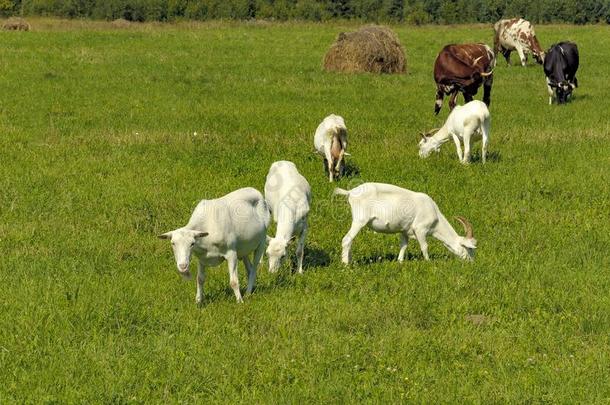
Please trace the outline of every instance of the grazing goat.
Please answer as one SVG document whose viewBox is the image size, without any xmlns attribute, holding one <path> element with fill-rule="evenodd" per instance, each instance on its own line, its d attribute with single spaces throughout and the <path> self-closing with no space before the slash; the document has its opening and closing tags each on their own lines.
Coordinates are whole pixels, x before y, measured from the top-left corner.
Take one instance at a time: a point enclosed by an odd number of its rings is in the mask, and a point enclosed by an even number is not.
<svg viewBox="0 0 610 405">
<path fill-rule="evenodd" d="M 277 272 L 287 254 L 287 247 L 292 240 L 298 237 L 296 252 L 298 260 L 298 272 L 303 274 L 303 260 L 305 240 L 308 226 L 307 219 L 311 202 L 311 191 L 309 183 L 298 171 L 294 163 L 287 161 L 277 161 L 271 165 L 266 181 L 264 191 L 266 202 L 277 225 L 276 236 L 268 239 L 267 254 L 269 258 L 269 272 Z"/>
<path fill-rule="evenodd" d="M 421 158 L 425 158 L 429 156 L 432 151 L 439 151 L 442 144 L 453 138 L 456 146 L 458 158 L 464 164 L 470 163 L 471 141 L 477 140 L 482 136 L 482 163 L 486 162 L 487 147 L 490 130 L 490 113 L 485 103 L 477 100 L 473 100 L 462 106 L 458 106 L 451 112 L 442 128 L 433 130 L 427 134 L 421 134 L 422 138 L 419 143 L 419 154 Z M 461 140 L 464 144 L 464 152 L 462 155 Z M 430 136 L 433 132 L 437 132 L 434 135 Z"/>
<path fill-rule="evenodd" d="M 392 185 L 380 183 L 365 183 L 349 191 L 336 188 L 333 194 L 347 196 L 352 212 L 352 221 L 351 228 L 342 240 L 342 262 L 349 265 L 351 258 L 351 246 L 354 239 L 360 230 L 366 226 L 377 232 L 384 233 L 401 233 L 400 249 L 398 257 L 399 262 L 404 261 L 408 238 L 415 238 L 418 242 L 425 260 L 429 260 L 426 236 L 431 235 L 442 242 L 452 253 L 465 260 L 473 260 L 477 242 L 473 237 L 472 225 L 463 217 L 455 217 L 464 225 L 466 237 L 459 236 L 441 212 L 435 202 L 427 194 L 415 192 Z"/>
<path fill-rule="evenodd" d="M 329 171 L 329 180 L 331 183 L 334 179 L 343 175 L 345 166 L 344 161 L 344 156 L 350 154 L 346 153 L 347 145 L 347 129 L 343 118 L 337 115 L 331 114 L 324 119 L 319 125 L 316 130 L 314 138 L 314 146 L 317 152 L 324 157 L 324 169 Z"/>
<path fill-rule="evenodd" d="M 216 266 L 227 260 L 230 279 L 230 285 L 238 302 L 243 302 L 239 287 L 238 274 L 238 260 L 242 259 L 248 274 L 247 294 L 251 293 L 255 284 L 257 268 L 266 246 L 266 233 L 270 219 L 269 212 L 262 194 L 254 188 L 242 188 L 217 199 L 200 201 L 186 226 L 160 235 L 160 239 L 170 239 L 178 271 L 186 280 L 191 278 L 189 266 L 192 253 L 198 258 L 198 268 L 196 302 L 201 303 L 203 299 L 203 286 L 205 279 L 205 270 L 207 266 Z M 247 255 L 254 252 L 252 263 Z"/>
</svg>

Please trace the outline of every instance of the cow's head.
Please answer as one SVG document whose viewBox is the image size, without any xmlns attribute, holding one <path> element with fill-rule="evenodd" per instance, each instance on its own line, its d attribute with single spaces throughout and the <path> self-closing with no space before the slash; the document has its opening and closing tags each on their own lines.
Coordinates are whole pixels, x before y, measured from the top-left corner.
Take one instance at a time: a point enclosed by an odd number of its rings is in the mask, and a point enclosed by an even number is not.
<svg viewBox="0 0 610 405">
<path fill-rule="evenodd" d="M 420 133 L 419 135 L 421 138 L 418 145 L 419 147 L 419 155 L 421 158 L 425 158 L 429 156 L 433 151 L 440 152 L 441 143 L 437 142 L 432 136 L 437 132 L 438 132 L 439 128 L 434 129 L 425 133 Z"/>
<path fill-rule="evenodd" d="M 546 55 L 545 52 L 541 51 L 539 52 L 535 52 L 533 53 L 533 57 L 536 61 L 538 64 L 542 65 L 544 64 L 544 60 Z"/>
<path fill-rule="evenodd" d="M 558 104 L 562 104 L 567 102 L 573 91 L 576 86 L 572 83 L 571 83 L 566 80 L 559 82 L 549 82 L 549 86 L 554 89 L 556 96 Z"/>
</svg>

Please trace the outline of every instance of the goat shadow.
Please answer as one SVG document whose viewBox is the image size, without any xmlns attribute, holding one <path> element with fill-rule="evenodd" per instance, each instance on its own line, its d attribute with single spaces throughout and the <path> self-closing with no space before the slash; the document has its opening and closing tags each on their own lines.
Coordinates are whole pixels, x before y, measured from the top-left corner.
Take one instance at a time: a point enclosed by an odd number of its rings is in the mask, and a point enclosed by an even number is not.
<svg viewBox="0 0 610 405">
<path fill-rule="evenodd" d="M 501 161 L 501 156 L 500 152 L 496 151 L 492 151 L 487 153 L 486 157 L 486 161 L 488 162 L 492 162 L 496 163 Z M 481 162 L 481 151 L 474 153 L 471 156 L 471 163 L 480 162 Z"/>
<path fill-rule="evenodd" d="M 275 274 L 272 281 L 267 285 L 256 285 L 252 294 L 266 294 L 279 288 L 289 288 L 295 285 L 295 276 L 299 276 L 297 271 L 298 265 L 298 261 L 294 249 L 290 249 L 289 254 L 290 256 Z M 331 260 L 329 254 L 317 247 L 310 247 L 305 245 L 303 264 L 304 274 L 318 268 L 329 267 Z M 209 291 L 205 291 L 203 303 L 198 306 L 202 308 L 215 301 L 221 301 L 235 297 L 232 288 L 226 287 L 224 289 L 213 292 Z M 238 268 L 240 283 L 240 289 L 245 301 L 248 297 L 245 293 L 245 287 L 247 284 L 247 275 L 241 263 Z M 266 255 L 261 262 L 257 272 L 259 277 L 261 272 L 268 272 L 268 261 Z"/>
<path fill-rule="evenodd" d="M 398 264 L 398 254 L 394 253 L 374 253 L 368 256 L 357 258 L 356 260 L 352 260 L 352 264 L 357 265 L 369 265 L 375 263 L 394 262 Z M 425 261 L 421 252 L 414 253 L 406 252 L 404 261 L 402 265 L 412 261 L 417 262 Z M 451 259 L 450 255 L 443 254 L 429 253 L 430 260 L 443 261 Z"/>
<path fill-rule="evenodd" d="M 344 168 L 344 174 L 343 174 L 345 178 L 350 178 L 361 175 L 360 174 L 360 170 L 358 166 L 350 161 L 347 161 Z"/>
<path fill-rule="evenodd" d="M 319 248 L 315 247 L 309 247 L 306 245 L 305 247 L 303 264 L 304 272 L 307 272 L 307 269 L 314 268 L 328 267 L 330 264 L 330 258 L 329 254 L 325 251 Z M 298 263 L 296 255 L 291 256 L 291 267 L 293 270 L 297 268 L 297 263 Z"/>
<path fill-rule="evenodd" d="M 348 178 L 348 179 L 359 175 L 360 171 L 359 167 L 350 161 L 345 160 L 344 162 L 345 162 L 343 170 L 343 174 L 338 178 Z M 324 171 L 326 177 L 330 176 L 329 175 L 328 167 L 326 159 L 323 159 Z"/>
</svg>

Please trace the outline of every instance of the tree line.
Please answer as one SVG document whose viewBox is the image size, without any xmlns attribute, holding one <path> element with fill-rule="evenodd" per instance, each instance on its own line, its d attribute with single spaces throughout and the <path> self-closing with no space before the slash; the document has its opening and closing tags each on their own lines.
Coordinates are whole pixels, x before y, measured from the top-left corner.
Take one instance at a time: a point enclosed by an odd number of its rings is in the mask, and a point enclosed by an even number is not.
<svg viewBox="0 0 610 405">
<path fill-rule="evenodd" d="M 535 23 L 571 23 L 575 24 L 610 23 L 610 0 L 0 0 L 0 15 L 6 16 L 19 15 L 55 16 L 70 18 L 87 18 L 112 20 L 121 18 L 132 21 L 171 21 L 184 19 L 197 20 L 227 19 L 238 20 L 256 19 L 325 21 L 336 19 L 350 19 L 371 22 L 402 22 L 418 24 L 492 23 L 503 17 L 521 16 Z"/>
</svg>

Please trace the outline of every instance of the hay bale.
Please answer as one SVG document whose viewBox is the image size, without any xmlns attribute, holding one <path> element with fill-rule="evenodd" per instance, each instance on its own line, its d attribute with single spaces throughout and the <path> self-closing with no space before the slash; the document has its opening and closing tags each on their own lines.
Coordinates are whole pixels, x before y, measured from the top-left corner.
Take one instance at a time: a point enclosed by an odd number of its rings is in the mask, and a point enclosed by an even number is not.
<svg viewBox="0 0 610 405">
<path fill-rule="evenodd" d="M 29 31 L 31 28 L 30 24 L 25 21 L 24 19 L 20 18 L 9 18 L 3 25 L 3 30 Z"/>
<path fill-rule="evenodd" d="M 128 28 L 131 26 L 131 22 L 125 19 L 121 18 L 111 21 L 111 27 L 121 29 Z"/>
<path fill-rule="evenodd" d="M 340 33 L 326 54 L 324 60 L 324 69 L 329 71 L 352 72 L 395 73 L 406 73 L 406 61 L 403 48 L 397 36 L 387 27 L 371 25 L 364 27 L 357 31 L 349 33 Z"/>
</svg>

